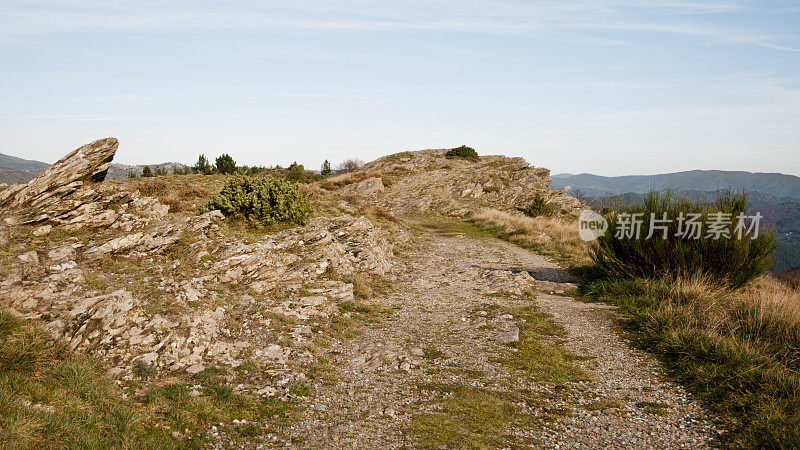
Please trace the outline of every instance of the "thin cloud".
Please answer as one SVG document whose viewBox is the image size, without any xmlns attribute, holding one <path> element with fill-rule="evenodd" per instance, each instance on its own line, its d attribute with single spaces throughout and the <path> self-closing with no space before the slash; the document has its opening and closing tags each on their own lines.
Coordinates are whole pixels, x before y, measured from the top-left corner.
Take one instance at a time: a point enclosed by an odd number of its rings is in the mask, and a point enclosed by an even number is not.
<svg viewBox="0 0 800 450">
<path fill-rule="evenodd" d="M 6 115 L 0 116 L 0 120 L 12 120 L 16 119 L 31 120 L 59 120 L 82 121 L 110 121 L 133 120 L 140 120 L 145 119 L 144 117 L 122 116 L 108 116 L 86 115 L 26 115 Z"/>
</svg>

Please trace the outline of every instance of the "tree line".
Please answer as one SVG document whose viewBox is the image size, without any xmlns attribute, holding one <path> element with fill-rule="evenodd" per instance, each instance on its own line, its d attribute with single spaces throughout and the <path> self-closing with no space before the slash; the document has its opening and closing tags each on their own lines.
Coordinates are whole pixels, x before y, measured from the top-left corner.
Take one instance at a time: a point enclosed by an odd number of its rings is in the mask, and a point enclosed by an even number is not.
<svg viewBox="0 0 800 450">
<path fill-rule="evenodd" d="M 363 165 L 363 161 L 354 158 L 346 159 L 333 168 L 327 158 L 323 163 L 319 172 L 308 170 L 301 164 L 294 162 L 285 169 L 279 165 L 271 166 L 257 166 L 237 165 L 233 157 L 226 153 L 217 157 L 213 164 L 204 154 L 200 154 L 196 163 L 192 166 L 174 167 L 171 173 L 176 175 L 199 174 L 207 175 L 218 174 L 234 174 L 253 175 L 266 172 L 285 172 L 284 177 L 294 182 L 310 182 L 336 175 L 351 172 L 357 170 Z M 141 175 L 132 170 L 128 172 L 127 177 L 132 178 L 142 177 L 146 178 L 167 175 L 168 171 L 166 167 L 152 168 L 148 165 L 144 165 Z"/>
</svg>

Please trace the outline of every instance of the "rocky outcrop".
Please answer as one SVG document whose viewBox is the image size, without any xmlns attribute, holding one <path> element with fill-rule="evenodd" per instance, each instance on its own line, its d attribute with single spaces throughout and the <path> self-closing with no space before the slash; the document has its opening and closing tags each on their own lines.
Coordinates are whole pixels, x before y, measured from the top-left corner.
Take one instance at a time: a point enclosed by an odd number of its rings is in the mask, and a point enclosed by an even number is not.
<svg viewBox="0 0 800 450">
<path fill-rule="evenodd" d="M 92 190 L 88 185 L 103 181 L 109 166 L 118 148 L 118 141 L 114 138 L 106 138 L 88 144 L 77 149 L 43 171 L 27 184 L 12 186 L 0 191 L 0 207 L 16 214 L 16 219 L 23 223 L 41 222 L 56 219 L 83 204 L 88 200 L 94 198 Z"/>
<path fill-rule="evenodd" d="M 3 190 L 0 219 L 0 307 L 11 309 L 25 318 L 42 320 L 49 331 L 72 349 L 103 359 L 115 376 L 131 377 L 133 365 L 146 364 L 165 376 L 193 375 L 210 366 L 236 367 L 246 359 L 262 368 L 275 379 L 256 379 L 239 387 L 260 395 L 272 395 L 303 375 L 302 366 L 312 364 L 315 357 L 300 344 L 313 338 L 312 328 L 327 327 L 341 313 L 339 303 L 355 300 L 354 280 L 359 277 L 392 277 L 393 253 L 390 236 L 363 216 L 315 217 L 307 225 L 260 236 L 242 236 L 225 230 L 223 215 L 218 210 L 197 215 L 168 214 L 168 207 L 121 184 L 99 183 L 116 149 L 116 140 L 107 138 L 76 150 L 27 184 Z"/>
<path fill-rule="evenodd" d="M 567 189 L 555 190 L 550 188 L 549 170 L 530 166 L 524 159 L 501 156 L 482 156 L 478 160 L 445 157 L 446 150 L 424 150 L 390 155 L 364 165 L 360 170 L 364 173 L 380 174 L 383 179 L 375 177 L 341 187 L 337 191 L 345 198 L 378 205 L 388 209 L 397 215 L 424 213 L 438 213 L 462 217 L 483 207 L 489 207 L 506 211 L 518 211 L 531 205 L 538 194 L 559 214 L 573 214 L 583 206 L 580 201 L 566 194 Z M 333 186 L 337 185 L 328 180 L 327 185 Z M 384 183 L 387 179 L 393 182 Z"/>
<path fill-rule="evenodd" d="M 0 211 L 4 216 L 3 222 L 8 225 L 40 223 L 61 224 L 72 231 L 84 228 L 100 228 L 109 227 L 126 231 L 142 228 L 165 217 L 169 208 L 153 198 L 141 196 L 137 193 L 101 184 L 118 147 L 118 141 L 113 138 L 106 138 L 81 147 L 43 171 L 27 184 L 10 186 L 0 191 Z"/>
</svg>

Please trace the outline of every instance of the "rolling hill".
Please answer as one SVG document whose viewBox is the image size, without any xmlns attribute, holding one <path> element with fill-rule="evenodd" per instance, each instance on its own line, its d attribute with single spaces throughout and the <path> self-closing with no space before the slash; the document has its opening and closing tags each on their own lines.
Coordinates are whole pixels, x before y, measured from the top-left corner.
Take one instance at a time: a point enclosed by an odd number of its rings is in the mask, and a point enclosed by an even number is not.
<svg viewBox="0 0 800 450">
<path fill-rule="evenodd" d="M 569 186 L 573 192 L 579 191 L 590 197 L 601 197 L 632 193 L 644 193 L 655 190 L 677 189 L 691 191 L 716 191 L 722 189 L 730 189 L 751 192 L 758 192 L 775 197 L 779 201 L 795 200 L 800 202 L 800 177 L 777 173 L 758 173 L 739 171 L 700 170 L 662 174 L 608 177 L 585 173 L 577 175 L 561 174 L 552 176 L 551 188 L 560 188 Z"/>
</svg>

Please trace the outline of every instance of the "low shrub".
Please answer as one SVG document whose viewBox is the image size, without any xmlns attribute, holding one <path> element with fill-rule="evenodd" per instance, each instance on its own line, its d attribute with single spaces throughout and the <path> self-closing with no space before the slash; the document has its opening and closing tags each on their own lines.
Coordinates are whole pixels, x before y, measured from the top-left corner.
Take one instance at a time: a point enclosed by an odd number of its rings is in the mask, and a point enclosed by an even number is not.
<svg viewBox="0 0 800 450">
<path fill-rule="evenodd" d="M 445 157 L 457 157 L 471 159 L 478 159 L 478 154 L 475 149 L 462 145 L 462 146 L 451 149 L 446 153 Z"/>
<path fill-rule="evenodd" d="M 167 190 L 169 186 L 167 182 L 163 180 L 157 179 L 153 180 L 149 180 L 140 182 L 135 185 L 139 191 L 141 195 L 151 197 L 156 197 L 163 193 Z"/>
<path fill-rule="evenodd" d="M 771 256 L 776 246 L 774 231 L 761 229 L 756 237 L 754 230 L 737 229 L 737 216 L 747 211 L 747 195 L 721 195 L 712 204 L 693 199 L 673 200 L 670 194 L 650 193 L 643 202 L 630 205 L 622 204 L 607 218 L 609 225 L 607 233 L 598 239 L 590 254 L 598 275 L 607 278 L 656 278 L 668 275 L 674 278 L 689 278 L 697 276 L 706 276 L 719 283 L 738 288 L 764 273 L 772 264 Z M 691 214 L 699 214 L 700 233 L 683 233 L 689 228 L 676 219 L 680 217 L 688 218 Z M 641 232 L 638 237 L 631 233 L 632 217 L 641 214 Z M 721 233 L 716 239 L 708 231 L 716 223 Z M 715 221 L 711 219 L 721 213 L 731 222 Z M 670 220 L 667 224 L 654 222 L 664 217 Z M 652 224 L 655 234 L 647 239 Z M 664 226 L 667 230 L 661 230 L 656 226 Z"/>
<path fill-rule="evenodd" d="M 245 220 L 258 229 L 279 223 L 294 223 L 302 225 L 306 223 L 312 211 L 312 206 L 307 196 L 301 192 L 298 184 L 270 176 L 262 177 L 253 177 L 238 175 L 227 181 L 220 193 L 212 196 L 204 210 L 219 210 L 227 216 Z"/>
<path fill-rule="evenodd" d="M 530 217 L 549 216 L 553 214 L 553 208 L 546 204 L 544 197 L 541 194 L 537 193 L 534 198 L 533 202 L 528 206 L 521 211 L 525 214 Z"/>
</svg>

